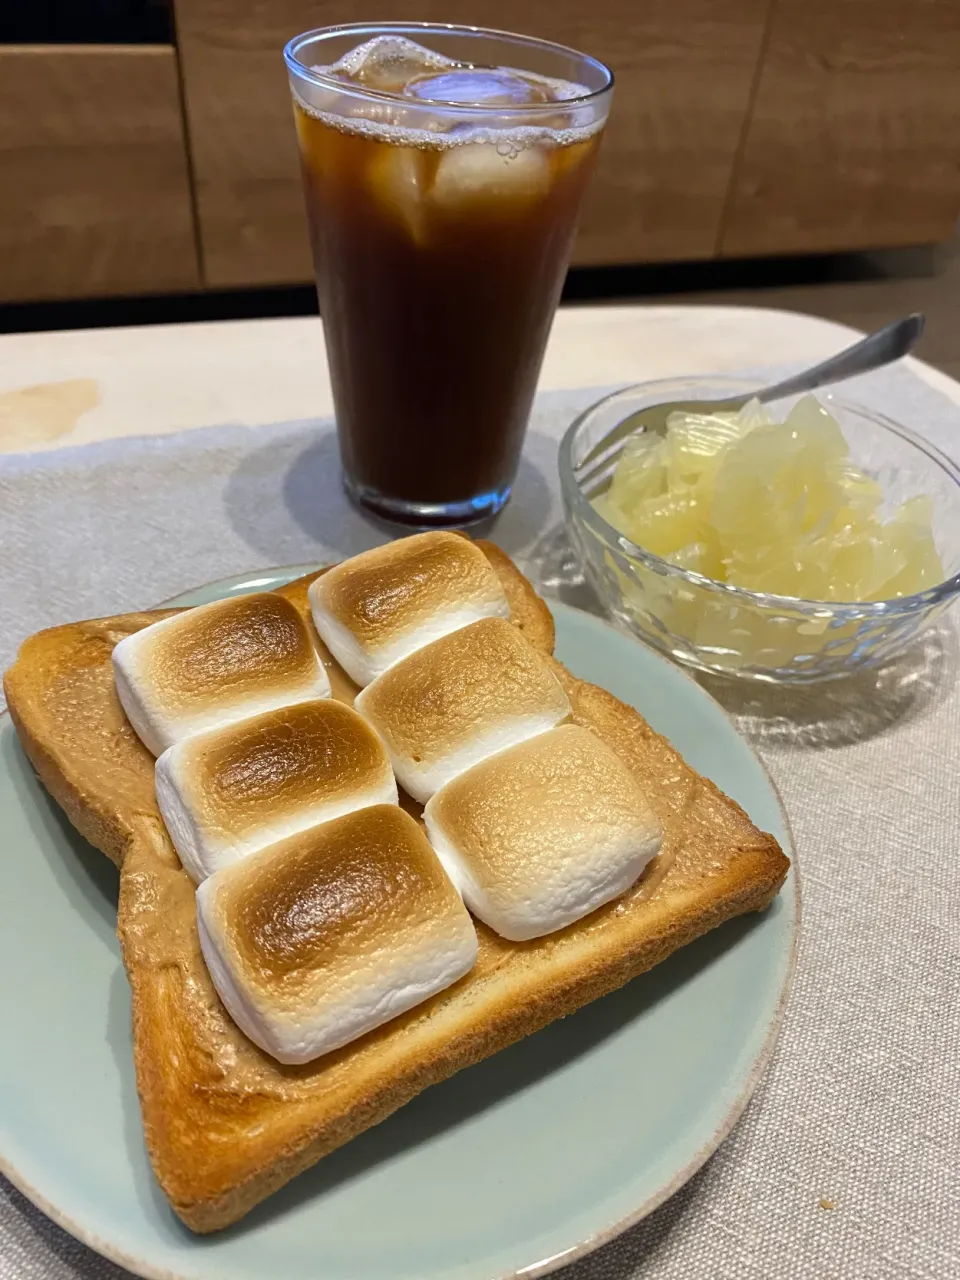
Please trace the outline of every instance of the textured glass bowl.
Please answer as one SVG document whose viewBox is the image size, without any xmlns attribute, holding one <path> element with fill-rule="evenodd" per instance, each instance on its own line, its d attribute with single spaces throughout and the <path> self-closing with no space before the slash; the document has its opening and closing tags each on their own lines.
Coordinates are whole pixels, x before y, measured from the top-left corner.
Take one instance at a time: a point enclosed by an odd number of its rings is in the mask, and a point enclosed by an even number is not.
<svg viewBox="0 0 960 1280">
<path fill-rule="evenodd" d="M 933 531 L 947 577 L 940 585 L 912 596 L 872 603 L 819 602 L 750 591 L 683 570 L 631 542 L 596 511 L 590 500 L 605 488 L 606 478 L 585 493 L 576 479 L 575 468 L 604 434 L 638 408 L 673 400 L 717 398 L 756 390 L 760 383 L 717 377 L 700 377 L 647 382 L 615 393 L 589 408 L 570 426 L 560 446 L 559 463 L 561 487 L 569 533 L 585 575 L 612 616 L 632 632 L 680 662 L 707 672 L 775 682 L 837 678 L 855 669 L 884 662 L 903 649 L 960 594 L 960 468 L 936 448 L 902 425 L 830 392 L 817 393 L 842 426 L 853 460 L 881 484 L 885 498 L 881 513 L 885 518 L 904 498 L 927 494 L 934 504 Z M 780 420 L 797 398 L 777 403 L 774 415 Z M 958 443 L 960 447 L 960 413 L 957 409 Z"/>
</svg>

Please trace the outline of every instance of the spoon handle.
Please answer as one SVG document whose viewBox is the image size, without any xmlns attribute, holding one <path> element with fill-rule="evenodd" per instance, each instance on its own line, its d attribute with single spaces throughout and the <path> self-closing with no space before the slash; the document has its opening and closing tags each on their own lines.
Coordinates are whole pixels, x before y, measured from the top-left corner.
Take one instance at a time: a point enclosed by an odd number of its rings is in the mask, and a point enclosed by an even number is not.
<svg viewBox="0 0 960 1280">
<path fill-rule="evenodd" d="M 907 354 L 922 334 L 926 317 L 921 313 L 913 313 L 889 324 L 821 363 L 759 392 L 755 397 L 764 403 L 792 395 L 811 391 L 882 367 Z"/>
<path fill-rule="evenodd" d="M 912 313 L 887 325 L 819 364 L 759 391 L 704 402 L 686 401 L 647 406 L 630 414 L 613 428 L 591 448 L 576 468 L 580 485 L 588 484 L 607 471 L 622 450 L 625 441 L 642 424 L 645 429 L 665 434 L 667 415 L 674 410 L 693 412 L 737 412 L 752 398 L 765 403 L 785 397 L 811 391 L 884 366 L 907 354 L 923 332 L 926 317 L 920 313 Z"/>
</svg>

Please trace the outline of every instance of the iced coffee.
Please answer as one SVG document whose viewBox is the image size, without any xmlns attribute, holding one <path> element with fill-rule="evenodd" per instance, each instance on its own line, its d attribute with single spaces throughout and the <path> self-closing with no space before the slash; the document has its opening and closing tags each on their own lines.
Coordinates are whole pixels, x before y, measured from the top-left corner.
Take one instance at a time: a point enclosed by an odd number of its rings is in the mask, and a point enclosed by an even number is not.
<svg viewBox="0 0 960 1280">
<path fill-rule="evenodd" d="M 610 75 L 601 65 L 557 46 L 481 32 L 402 28 L 310 33 L 287 47 L 321 314 L 323 318 L 345 480 L 354 499 L 384 516 L 419 524 L 460 523 L 495 513 L 509 497 L 545 346 L 564 277 L 580 205 L 594 162 L 609 101 Z"/>
</svg>

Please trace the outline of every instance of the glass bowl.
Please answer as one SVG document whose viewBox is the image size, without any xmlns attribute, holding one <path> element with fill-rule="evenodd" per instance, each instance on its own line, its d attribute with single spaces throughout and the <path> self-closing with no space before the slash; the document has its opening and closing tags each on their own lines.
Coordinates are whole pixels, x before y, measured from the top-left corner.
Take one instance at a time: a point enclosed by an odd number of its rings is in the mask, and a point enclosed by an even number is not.
<svg viewBox="0 0 960 1280">
<path fill-rule="evenodd" d="M 933 499 L 933 533 L 947 577 L 940 585 L 911 596 L 870 603 L 822 602 L 750 591 L 685 570 L 647 551 L 616 530 L 594 508 L 589 498 L 603 491 L 610 472 L 585 493 L 574 470 L 604 434 L 637 409 L 668 401 L 717 398 L 756 391 L 760 382 L 707 376 L 653 381 L 633 386 L 608 396 L 581 414 L 564 434 L 559 453 L 560 484 L 569 533 L 585 575 L 612 616 L 633 633 L 680 662 L 705 672 L 771 682 L 819 680 L 843 676 L 855 669 L 884 662 L 902 650 L 960 594 L 960 468 L 934 446 L 901 424 L 831 392 L 817 392 L 817 397 L 841 423 L 853 460 L 881 484 L 884 494 L 883 517 L 906 498 L 922 493 Z M 798 397 L 776 403 L 775 415 L 780 421 Z"/>
</svg>

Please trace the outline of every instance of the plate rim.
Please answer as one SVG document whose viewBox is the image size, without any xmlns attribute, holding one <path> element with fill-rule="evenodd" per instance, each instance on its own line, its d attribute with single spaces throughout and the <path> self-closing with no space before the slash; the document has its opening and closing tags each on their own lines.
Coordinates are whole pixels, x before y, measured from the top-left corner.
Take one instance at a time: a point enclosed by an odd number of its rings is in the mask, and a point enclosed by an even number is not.
<svg viewBox="0 0 960 1280">
<path fill-rule="evenodd" d="M 614 633 L 618 638 L 640 645 L 651 657 L 681 677 L 724 718 L 759 767 L 776 802 L 786 837 L 793 893 L 793 911 L 788 923 L 791 932 L 781 989 L 763 1041 L 747 1073 L 742 1086 L 719 1125 L 682 1168 L 667 1183 L 625 1215 L 591 1233 L 567 1249 L 518 1269 L 492 1276 L 489 1280 L 536 1280 L 585 1257 L 615 1239 L 650 1215 L 693 1177 L 726 1140 L 744 1112 L 773 1056 L 795 979 L 800 938 L 802 894 L 793 828 L 779 789 L 762 758 L 737 727 L 727 710 L 686 670 L 606 619 L 556 599 L 544 598 L 551 611 L 580 615 Z M 101 1256 L 145 1280 L 196 1280 L 196 1276 L 157 1265 L 123 1250 L 73 1219 L 30 1183 L 0 1149 L 0 1172 L 25 1199 L 63 1230 Z M 240 587 L 257 579 L 273 579 L 278 586 L 323 567 L 323 563 L 285 565 L 226 576 L 193 586 L 151 607 L 156 609 L 175 608 L 184 596 L 211 589 Z M 8 708 L 0 710 L 0 726 L 6 718 L 16 727 Z"/>
</svg>

